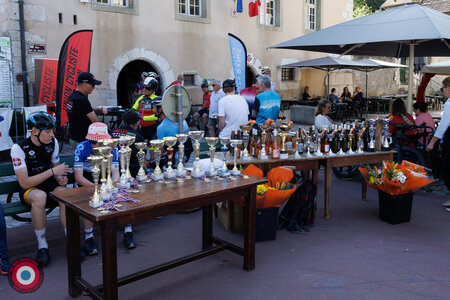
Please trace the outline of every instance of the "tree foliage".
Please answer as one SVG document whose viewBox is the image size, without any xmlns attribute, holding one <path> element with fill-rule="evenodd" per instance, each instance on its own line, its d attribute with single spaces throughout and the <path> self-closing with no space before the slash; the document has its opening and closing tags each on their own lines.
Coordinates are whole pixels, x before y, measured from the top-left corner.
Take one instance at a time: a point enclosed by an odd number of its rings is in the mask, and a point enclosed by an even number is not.
<svg viewBox="0 0 450 300">
<path fill-rule="evenodd" d="M 367 15 L 375 12 L 379 10 L 381 6 L 385 1 L 386 0 L 354 0 L 354 8 L 353 15 L 355 18 Z"/>
</svg>

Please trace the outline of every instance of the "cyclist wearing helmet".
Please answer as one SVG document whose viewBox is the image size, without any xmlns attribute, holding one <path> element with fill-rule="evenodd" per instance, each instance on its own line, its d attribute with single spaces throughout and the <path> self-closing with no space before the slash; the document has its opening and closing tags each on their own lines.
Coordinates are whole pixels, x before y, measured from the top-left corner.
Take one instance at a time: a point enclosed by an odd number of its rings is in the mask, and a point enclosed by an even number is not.
<svg viewBox="0 0 450 300">
<path fill-rule="evenodd" d="M 144 138 L 148 140 L 152 140 L 156 133 L 157 123 L 156 125 L 158 119 L 155 115 L 153 109 L 153 99 L 156 97 L 155 92 L 158 86 L 158 82 L 155 77 L 147 77 L 143 83 L 143 95 L 139 97 L 133 106 L 132 109 L 139 112 L 141 116 L 140 127 L 141 125 L 141 133 Z"/>
<path fill-rule="evenodd" d="M 52 116 L 45 112 L 35 112 L 29 116 L 26 122 L 28 128 L 32 132 L 30 137 L 13 145 L 11 151 L 12 160 L 15 173 L 21 188 L 19 195 L 22 201 L 31 205 L 31 217 L 38 243 L 38 254 L 36 260 L 40 265 L 45 266 L 49 261 L 49 256 L 48 245 L 46 239 L 46 213 L 45 209 L 48 193 L 54 190 L 60 189 L 64 189 L 68 181 L 66 176 L 69 168 L 66 164 L 59 164 L 59 147 L 54 135 L 55 122 Z M 65 219 L 64 206 L 59 203 L 60 211 L 60 221 L 65 229 Z"/>
</svg>

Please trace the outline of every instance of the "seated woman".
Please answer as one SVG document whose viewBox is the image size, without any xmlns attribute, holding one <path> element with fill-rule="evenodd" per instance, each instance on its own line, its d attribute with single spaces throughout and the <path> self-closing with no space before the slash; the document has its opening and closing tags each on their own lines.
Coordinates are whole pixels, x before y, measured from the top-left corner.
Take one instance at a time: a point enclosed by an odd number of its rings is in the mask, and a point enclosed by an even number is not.
<svg viewBox="0 0 450 300">
<path fill-rule="evenodd" d="M 307 101 L 312 100 L 312 98 L 309 93 L 309 86 L 305 86 L 302 98 L 302 100 Z"/>
<path fill-rule="evenodd" d="M 340 97 L 340 100 L 345 103 L 351 102 L 352 100 L 351 94 L 348 88 L 349 87 L 344 87 L 343 90 L 343 92 Z"/>
<path fill-rule="evenodd" d="M 391 124 L 399 124 L 416 125 L 412 116 L 406 112 L 406 108 L 403 100 L 399 98 L 398 98 L 394 100 L 392 107 Z M 390 134 L 394 137 L 398 135 L 397 128 L 393 125 L 389 125 L 389 130 Z M 417 132 L 413 129 L 408 131 L 404 134 L 409 135 L 413 135 Z M 405 143 L 411 146 L 414 146 L 414 144 L 410 143 Z M 404 140 L 399 143 L 405 144 Z"/>
<path fill-rule="evenodd" d="M 330 111 L 331 106 L 331 102 L 325 99 L 321 100 L 320 100 L 318 104 L 316 109 L 315 120 L 315 125 L 317 129 L 326 127 L 330 128 L 332 125 L 332 121 L 327 115 Z"/>
<path fill-rule="evenodd" d="M 413 105 L 413 110 L 416 116 L 415 125 L 419 126 L 425 123 L 425 125 L 434 129 L 435 128 L 435 124 L 433 119 L 429 113 L 427 112 L 428 106 L 428 104 L 424 102 L 415 102 Z M 431 138 L 432 137 L 426 137 L 426 141 L 424 143 L 424 137 L 420 137 L 418 141 L 418 147 L 422 148 L 428 144 Z M 416 129 L 417 134 L 418 133 L 422 133 L 426 130 L 428 131 L 426 132 L 432 132 L 431 129 L 420 129 Z"/>
</svg>

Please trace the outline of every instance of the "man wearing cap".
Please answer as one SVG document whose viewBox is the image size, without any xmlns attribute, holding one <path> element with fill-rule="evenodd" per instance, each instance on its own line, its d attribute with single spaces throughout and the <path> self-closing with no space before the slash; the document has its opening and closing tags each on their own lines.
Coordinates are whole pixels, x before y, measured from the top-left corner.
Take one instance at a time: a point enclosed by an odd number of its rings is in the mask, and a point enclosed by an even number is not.
<svg viewBox="0 0 450 300">
<path fill-rule="evenodd" d="M 221 88 L 219 80 L 213 80 L 212 84 L 213 90 L 211 94 L 210 101 L 209 116 L 208 125 L 209 134 L 210 138 L 215 136 L 215 131 L 218 124 L 218 106 L 219 100 L 223 98 L 225 95 Z"/>
<path fill-rule="evenodd" d="M 90 124 L 99 121 L 91 105 L 87 95 L 92 93 L 96 85 L 101 85 L 101 81 L 95 79 L 93 74 L 88 72 L 81 72 L 77 79 L 77 87 L 69 97 L 69 102 L 67 106 L 68 112 L 70 145 L 75 148 L 78 143 L 84 141 Z"/>
<path fill-rule="evenodd" d="M 233 129 L 239 129 L 239 126 L 247 123 L 249 113 L 247 101 L 240 95 L 235 95 L 235 88 L 236 86 L 234 80 L 228 79 L 223 82 L 222 88 L 226 95 L 226 96 L 220 99 L 218 106 L 219 126 L 220 134 L 219 132 L 219 137 L 231 137 L 231 133 Z"/>
<path fill-rule="evenodd" d="M 257 124 L 265 123 L 268 119 L 277 120 L 280 109 L 281 103 L 281 99 L 278 94 L 271 90 L 271 84 L 270 77 L 266 75 L 260 75 L 257 79 L 259 91 L 262 92 L 256 96 L 254 104 L 252 111 L 252 117 L 256 119 Z"/>
<path fill-rule="evenodd" d="M 143 95 L 140 96 L 132 107 L 133 110 L 138 111 L 141 116 L 140 124 L 141 128 L 140 132 L 143 137 L 148 140 L 153 139 L 156 133 L 157 123 L 158 118 L 155 115 L 153 108 L 153 100 L 156 96 L 155 93 L 158 87 L 158 83 L 155 77 L 150 77 L 150 76 L 144 79 L 143 86 Z"/>
</svg>

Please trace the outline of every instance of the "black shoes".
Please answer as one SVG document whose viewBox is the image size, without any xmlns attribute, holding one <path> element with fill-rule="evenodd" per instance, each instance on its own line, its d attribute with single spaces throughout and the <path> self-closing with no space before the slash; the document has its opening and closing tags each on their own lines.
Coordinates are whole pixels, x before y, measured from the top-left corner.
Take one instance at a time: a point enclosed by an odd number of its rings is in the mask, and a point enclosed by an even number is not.
<svg viewBox="0 0 450 300">
<path fill-rule="evenodd" d="M 49 261 L 50 261 L 49 252 L 48 248 L 42 248 L 38 250 L 38 254 L 37 255 L 36 260 L 40 266 L 44 267 L 44 266 L 48 265 Z"/>
<path fill-rule="evenodd" d="M 133 232 L 127 232 L 125 233 L 124 234 L 124 239 L 123 241 L 124 245 L 127 249 L 131 249 L 136 248 L 136 242 L 134 238 Z"/>
<path fill-rule="evenodd" d="M 94 238 L 95 237 L 88 238 L 90 239 L 85 240 L 85 247 L 84 245 L 85 254 L 89 256 L 95 255 L 99 253 L 99 250 L 98 245 Z"/>
</svg>

